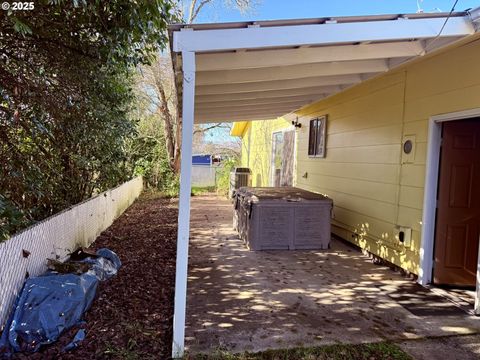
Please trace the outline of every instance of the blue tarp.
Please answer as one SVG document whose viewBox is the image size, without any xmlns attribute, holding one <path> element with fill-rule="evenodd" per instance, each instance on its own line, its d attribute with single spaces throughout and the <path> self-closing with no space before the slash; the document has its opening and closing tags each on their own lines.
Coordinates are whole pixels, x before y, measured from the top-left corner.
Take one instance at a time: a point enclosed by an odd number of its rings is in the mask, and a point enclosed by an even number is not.
<svg viewBox="0 0 480 360">
<path fill-rule="evenodd" d="M 42 345 L 56 341 L 62 332 L 80 323 L 84 313 L 89 309 L 94 299 L 98 282 L 108 279 L 116 274 L 121 265 L 120 259 L 113 251 L 106 249 L 100 249 L 96 253 L 98 257 L 88 257 L 82 261 L 93 265 L 89 271 L 80 275 L 72 274 L 60 274 L 50 270 L 44 275 L 27 279 L 16 303 L 15 308 L 10 320 L 5 329 L 0 340 L 0 353 L 6 355 L 12 352 L 34 352 L 39 350 Z M 84 332 L 79 334 L 74 341 L 76 345 L 85 336 Z"/>
</svg>

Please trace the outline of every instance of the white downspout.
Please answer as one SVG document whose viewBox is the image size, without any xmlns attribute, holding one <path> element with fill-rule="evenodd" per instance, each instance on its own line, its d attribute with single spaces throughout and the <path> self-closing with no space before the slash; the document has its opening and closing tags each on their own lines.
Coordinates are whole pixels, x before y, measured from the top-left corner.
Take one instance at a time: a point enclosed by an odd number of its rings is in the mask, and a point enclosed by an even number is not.
<svg viewBox="0 0 480 360">
<path fill-rule="evenodd" d="M 191 174 L 192 170 L 192 149 L 194 114 L 195 84 L 195 52 L 183 51 L 182 56 L 183 82 L 182 126 L 181 163 L 178 225 L 177 246 L 174 310 L 172 358 L 182 358 L 184 353 L 187 282 L 188 258 L 190 219 Z"/>
</svg>

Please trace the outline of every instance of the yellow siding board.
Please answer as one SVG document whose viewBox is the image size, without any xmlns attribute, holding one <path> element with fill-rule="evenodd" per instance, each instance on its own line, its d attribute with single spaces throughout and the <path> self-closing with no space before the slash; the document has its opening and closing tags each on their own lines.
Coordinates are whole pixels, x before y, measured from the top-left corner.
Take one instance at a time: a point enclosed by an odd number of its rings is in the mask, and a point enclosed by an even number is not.
<svg viewBox="0 0 480 360">
<path fill-rule="evenodd" d="M 425 165 L 409 164 L 403 164 L 401 172 L 401 184 L 404 185 L 418 187 L 423 187 L 425 182 Z"/>
<path fill-rule="evenodd" d="M 391 204 L 370 199 L 329 189 L 320 188 L 317 186 L 313 187 L 309 186 L 313 190 L 325 194 L 333 199 L 335 206 L 351 210 L 358 213 L 362 213 L 373 218 L 395 224 L 397 212 L 397 206 Z M 297 184 L 301 187 L 308 186 L 299 179 Z"/>
<path fill-rule="evenodd" d="M 328 134 L 332 134 L 364 130 L 371 130 L 378 127 L 401 124 L 402 118 L 403 105 L 400 103 L 389 105 L 388 106 L 379 104 L 378 105 L 372 104 L 369 106 L 370 110 L 363 113 L 358 112 L 342 117 L 336 117 L 334 113 L 329 111 L 327 128 Z M 302 138 L 308 139 L 308 134 L 309 120 L 316 116 L 328 114 L 324 111 L 300 118 L 302 124 L 302 128 L 298 135 Z"/>
<path fill-rule="evenodd" d="M 420 231 L 416 230 L 412 230 L 412 239 L 411 243 L 410 250 L 417 252 L 419 252 L 421 247 L 421 241 L 420 243 L 421 235 Z"/>
<path fill-rule="evenodd" d="M 309 175 L 314 174 L 330 176 L 334 176 L 342 178 L 347 178 L 353 181 L 354 179 L 376 182 L 380 183 L 395 184 L 398 182 L 398 174 L 400 170 L 400 165 L 396 164 L 360 164 L 354 163 L 347 166 L 342 163 L 325 162 L 320 159 L 310 158 L 305 160 L 298 160 L 297 165 L 297 171 L 300 178 L 307 171 Z"/>
<path fill-rule="evenodd" d="M 480 77 L 478 78 L 479 84 L 477 85 L 426 97 L 412 99 L 406 103 L 405 110 L 405 117 L 411 120 L 419 120 L 428 119 L 430 116 L 480 107 L 479 95 L 480 93 Z"/>
<path fill-rule="evenodd" d="M 339 133 L 329 134 L 327 144 L 327 148 L 338 148 L 360 146 L 385 145 L 386 144 L 400 143 L 402 131 L 402 124 L 395 124 L 371 129 L 364 129 L 356 131 L 352 131 Z"/>
<path fill-rule="evenodd" d="M 334 212 L 335 216 L 334 222 L 341 223 L 352 232 L 361 233 L 365 233 L 374 238 L 381 239 L 383 234 L 391 242 L 393 242 L 394 236 L 394 224 L 371 217 L 365 214 L 356 212 L 349 209 L 345 209 L 340 207 L 337 207 Z"/>
<path fill-rule="evenodd" d="M 396 194 L 397 194 L 398 185 L 379 183 L 375 183 L 370 181 L 358 180 L 342 177 L 320 175 L 315 173 L 309 173 L 308 178 L 306 179 L 298 180 L 299 182 L 313 184 L 324 191 L 328 193 L 329 190 L 332 190 L 365 198 L 393 204 L 396 204 L 397 198 Z"/>
<path fill-rule="evenodd" d="M 421 210 L 423 206 L 423 187 L 419 187 L 401 186 L 400 189 L 399 203 L 400 205 Z"/>
<path fill-rule="evenodd" d="M 410 122 L 405 122 L 404 127 L 404 135 L 415 135 L 416 137 L 416 142 L 427 142 L 428 134 L 428 123 L 429 122 L 424 119 L 423 120 L 419 120 Z"/>
<path fill-rule="evenodd" d="M 418 260 L 419 256 L 418 252 L 408 249 L 400 247 L 392 247 L 378 242 L 368 237 L 364 238 L 360 237 L 351 240 L 354 244 L 367 251 L 383 258 L 395 264 L 401 264 L 401 267 L 410 272 L 417 274 L 418 272 L 419 264 Z M 335 234 L 343 238 L 349 238 L 351 234 L 350 232 L 340 227 L 333 226 L 331 231 Z"/>
<path fill-rule="evenodd" d="M 403 96 L 403 88 L 397 87 L 394 92 L 390 89 L 386 89 L 386 94 L 380 99 L 374 100 L 374 94 L 367 95 L 363 98 L 356 99 L 360 106 L 358 108 L 353 104 L 346 106 L 343 104 L 336 108 L 328 109 L 329 122 L 328 127 L 328 132 L 331 133 L 364 129 L 402 122 L 402 113 L 403 103 L 398 101 L 398 96 Z M 308 128 L 308 120 L 316 116 L 327 114 L 326 110 L 314 112 L 315 113 L 302 114 L 302 124 Z M 309 134 L 304 129 L 301 134 Z"/>
<path fill-rule="evenodd" d="M 327 148 L 326 154 L 327 154 L 325 159 L 316 159 L 318 162 L 323 161 L 327 162 L 356 163 L 381 164 L 395 164 L 399 162 L 400 154 L 400 148 L 399 144 L 394 144 L 390 145 L 383 145 L 363 147 L 335 148 L 331 149 Z"/>
<path fill-rule="evenodd" d="M 428 61 L 418 63 L 408 69 L 406 101 L 408 101 L 416 99 L 458 90 L 462 91 L 466 88 L 479 84 L 480 72 L 478 53 L 479 39 L 477 41 L 466 45 L 443 55 L 435 57 Z M 448 82 L 444 75 L 448 70 Z"/>
<path fill-rule="evenodd" d="M 415 230 L 419 231 L 421 230 L 422 214 L 422 210 L 417 209 L 404 206 L 400 206 L 398 213 L 398 219 L 397 224 L 404 226 L 410 227 Z"/>
</svg>

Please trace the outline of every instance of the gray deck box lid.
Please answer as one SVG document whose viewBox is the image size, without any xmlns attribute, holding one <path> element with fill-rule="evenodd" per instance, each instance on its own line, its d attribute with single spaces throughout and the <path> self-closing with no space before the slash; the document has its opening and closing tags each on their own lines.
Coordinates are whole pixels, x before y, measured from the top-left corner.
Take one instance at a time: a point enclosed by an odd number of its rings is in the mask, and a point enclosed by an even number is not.
<svg viewBox="0 0 480 360">
<path fill-rule="evenodd" d="M 276 201 L 280 200 L 289 202 L 294 201 L 324 201 L 332 203 L 331 199 L 324 195 L 293 187 L 241 187 L 238 191 L 239 195 L 243 197 L 248 198 L 255 202 L 274 200 Z"/>
</svg>

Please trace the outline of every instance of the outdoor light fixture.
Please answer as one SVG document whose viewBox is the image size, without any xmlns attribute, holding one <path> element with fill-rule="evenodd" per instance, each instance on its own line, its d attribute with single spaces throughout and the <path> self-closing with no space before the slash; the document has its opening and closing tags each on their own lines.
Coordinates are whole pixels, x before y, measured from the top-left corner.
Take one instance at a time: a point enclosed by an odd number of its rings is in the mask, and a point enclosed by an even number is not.
<svg viewBox="0 0 480 360">
<path fill-rule="evenodd" d="M 298 116 L 296 120 L 291 122 L 292 124 L 295 128 L 301 128 L 302 126 L 302 124 L 298 122 Z"/>
</svg>

